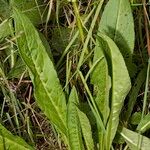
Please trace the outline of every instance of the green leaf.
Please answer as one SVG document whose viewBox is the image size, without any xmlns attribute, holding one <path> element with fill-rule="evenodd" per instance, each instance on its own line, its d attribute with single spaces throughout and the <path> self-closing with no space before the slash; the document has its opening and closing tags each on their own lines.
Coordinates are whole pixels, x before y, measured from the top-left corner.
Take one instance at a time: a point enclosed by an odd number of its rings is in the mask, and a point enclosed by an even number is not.
<svg viewBox="0 0 150 150">
<path fill-rule="evenodd" d="M 132 57 L 134 46 L 135 35 L 134 30 L 134 23 L 131 9 L 129 0 L 109 0 L 104 10 L 100 23 L 98 31 L 99 31 L 98 35 L 99 35 L 101 31 L 103 33 L 110 37 L 117 45 L 121 52 L 124 58 L 130 74 L 130 76 L 134 76 L 136 71 L 136 67 L 132 62 Z"/>
<path fill-rule="evenodd" d="M 12 150 L 16 150 L 14 149 L 19 150 L 33 150 L 33 148 L 27 144 L 24 140 L 17 136 L 15 136 L 8 131 L 5 127 L 0 124 L 0 148 L 1 150 L 5 149 L 3 150 L 9 150 L 7 149 Z"/>
<path fill-rule="evenodd" d="M 134 125 L 138 125 L 140 123 L 142 114 L 141 112 L 136 112 L 131 116 L 130 121 L 130 123 Z"/>
<path fill-rule="evenodd" d="M 121 135 L 125 140 L 129 146 L 131 150 L 137 150 L 138 148 L 139 137 L 142 135 L 139 136 L 139 134 L 123 127 L 123 129 L 119 129 L 119 131 Z M 144 136 L 142 136 L 142 141 L 140 150 L 149 150 L 150 146 L 150 139 Z"/>
<path fill-rule="evenodd" d="M 145 81 L 146 79 L 146 73 L 147 69 L 146 67 L 142 69 L 139 73 L 135 81 L 134 85 L 133 85 L 130 93 L 129 96 L 128 108 L 126 113 L 125 116 L 125 121 L 129 121 L 128 120 L 130 117 L 132 112 L 138 96 L 139 92 L 141 88 L 141 87 Z"/>
<path fill-rule="evenodd" d="M 81 126 L 81 128 L 83 136 L 86 146 L 87 150 L 94 150 L 94 144 L 92 136 L 91 126 L 89 120 L 86 115 L 87 114 L 85 114 L 81 111 L 78 109 L 78 114 Z"/>
<path fill-rule="evenodd" d="M 148 114 L 145 116 L 144 117 L 140 123 L 139 124 L 137 128 L 137 131 L 140 131 L 140 133 L 143 133 L 149 129 L 150 129 L 150 114 Z"/>
<path fill-rule="evenodd" d="M 130 3 L 129 0 L 109 0 L 105 8 L 100 22 L 99 31 L 104 33 L 110 37 L 117 45 L 121 51 L 122 54 L 128 54 L 129 57 L 133 52 L 134 46 L 134 23 L 132 13 L 132 11 L 130 7 Z"/>
<path fill-rule="evenodd" d="M 13 68 L 10 70 L 7 76 L 8 79 L 15 78 L 20 78 L 23 73 L 25 72 L 26 68 L 26 66 L 22 59 L 19 57 Z"/>
<path fill-rule="evenodd" d="M 8 19 L 4 20 L 0 25 L 0 40 L 8 36 L 9 35 L 11 35 L 10 23 Z"/>
<path fill-rule="evenodd" d="M 107 125 L 106 135 L 107 143 L 106 145 L 108 148 L 109 149 L 111 145 L 113 139 L 116 133 L 117 128 L 119 121 L 119 115 L 123 105 L 124 101 L 124 100 L 130 89 L 131 85 L 129 75 L 123 58 L 118 48 L 114 42 L 108 36 L 101 34 L 101 36 L 102 37 L 98 38 L 99 41 L 102 45 L 104 50 L 105 56 L 107 60 L 109 68 L 109 73 L 111 77 L 111 86 L 112 84 L 110 99 L 111 108 L 110 109 L 110 116 Z"/>
<path fill-rule="evenodd" d="M 46 10 L 47 6 L 46 8 L 47 3 L 46 3 L 42 0 L 11 0 L 10 5 L 13 7 L 15 7 L 22 11 L 32 22 L 32 23 L 36 24 L 40 24 L 46 21 L 47 9 Z"/>
<path fill-rule="evenodd" d="M 31 79 L 33 83 L 34 87 L 34 93 L 37 103 L 44 113 L 49 119 L 57 128 L 60 131 L 66 135 L 67 135 L 66 114 L 66 100 L 56 72 L 53 64 L 49 57 L 43 44 L 38 33 L 33 25 L 30 21 L 26 16 L 16 9 L 14 10 L 14 14 L 15 28 L 16 34 L 21 33 L 20 37 L 18 39 L 17 37 L 17 42 L 19 49 L 20 54 L 22 58 L 28 67 Z"/>
<path fill-rule="evenodd" d="M 77 92 L 75 88 L 74 86 L 69 97 L 68 108 L 67 119 L 69 139 L 69 145 L 71 150 L 83 150 L 82 136 L 81 133 L 81 127 L 78 115 L 77 104 L 78 106 L 78 97 Z"/>
<path fill-rule="evenodd" d="M 8 3 L 7 4 L 6 0 L 0 0 L 0 20 L 3 20 L 9 17 L 10 15 L 10 11 Z"/>
<path fill-rule="evenodd" d="M 105 125 L 106 124 L 109 113 L 109 96 L 110 84 L 111 84 L 109 79 L 110 79 L 108 72 L 108 66 L 106 58 L 104 56 L 103 52 L 103 48 L 100 42 L 98 40 L 97 42 L 94 51 L 94 57 L 93 64 L 99 60 L 99 59 L 103 58 L 104 59 L 100 60 L 94 69 L 91 78 L 91 82 L 93 83 L 94 87 L 94 93 L 96 96 L 95 100 L 98 108 L 101 113 L 103 117 L 103 121 Z"/>
<path fill-rule="evenodd" d="M 106 59 L 104 55 L 104 48 L 101 43 L 100 43 L 97 39 L 96 44 L 94 51 L 94 57 L 93 64 L 97 62 L 100 58 L 101 59 L 98 63 L 94 69 L 92 73 L 91 80 L 94 86 L 94 92 L 96 104 L 102 116 L 103 122 L 105 127 L 105 125 L 106 125 L 110 110 L 109 105 L 109 95 L 111 84 L 110 77 L 108 73 L 108 64 Z M 104 135 L 100 128 L 99 131 L 99 143 L 101 147 L 101 149 L 104 149 Z"/>
</svg>

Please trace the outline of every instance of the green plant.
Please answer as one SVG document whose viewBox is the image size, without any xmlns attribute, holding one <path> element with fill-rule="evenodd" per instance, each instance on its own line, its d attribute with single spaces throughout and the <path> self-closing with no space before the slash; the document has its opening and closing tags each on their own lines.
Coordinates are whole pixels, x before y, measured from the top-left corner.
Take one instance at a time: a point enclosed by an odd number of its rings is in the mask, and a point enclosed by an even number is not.
<svg viewBox="0 0 150 150">
<path fill-rule="evenodd" d="M 10 71 L 4 68 L 5 64 L 1 63 L 0 69 L 1 87 L 3 95 L 9 99 L 9 103 L 13 106 L 9 111 L 14 114 L 14 121 L 9 116 L 9 112 L 6 115 L 14 129 L 14 122 L 21 137 L 20 124 L 21 117 L 23 123 L 28 126 L 28 134 L 32 147 L 30 146 L 20 138 L 13 141 L 14 136 L 0 124 L 0 143 L 1 149 L 34 149 L 34 136 L 31 130 L 29 117 L 21 111 L 23 104 L 34 114 L 35 110 L 25 104 L 18 101 L 15 94 L 10 87 L 9 79 L 20 77 L 22 79 L 24 75 L 31 78 L 34 89 L 34 97 L 38 106 L 52 125 L 57 136 L 64 142 L 66 149 L 75 150 L 106 150 L 115 149 L 119 146 L 120 149 L 139 149 L 148 150 L 150 143 L 149 138 L 142 134 L 146 132 L 150 127 L 149 113 L 145 117 L 144 113 L 149 111 L 146 108 L 146 104 L 148 90 L 149 68 L 150 62 L 148 62 L 148 70 L 146 65 L 142 66 L 137 77 L 136 76 L 138 68 L 134 62 L 133 53 L 135 37 L 133 16 L 129 0 L 109 0 L 105 5 L 103 0 L 97 1 L 93 4 L 89 2 L 88 5 L 92 5 L 90 12 L 85 18 L 80 14 L 78 3 L 75 1 L 64 3 L 61 1 L 56 2 L 57 11 L 56 22 L 58 29 L 58 43 L 63 40 L 65 33 L 59 23 L 59 15 L 58 8 L 61 8 L 59 4 L 73 6 L 74 18 L 76 18 L 77 26 L 72 32 L 71 41 L 66 40 L 67 44 L 63 43 L 64 51 L 60 52 L 61 55 L 55 67 L 56 58 L 48 44 L 48 22 L 52 12 L 52 0 L 48 4 L 50 10 L 43 6 L 39 7 L 43 1 L 33 1 L 28 5 L 23 5 L 25 1 L 17 1 L 13 0 L 9 3 L 1 2 L 11 7 L 9 14 L 4 11 L 2 16 L 5 19 L 11 16 L 11 18 L 3 21 L 0 25 L 0 39 L 4 39 L 11 36 L 10 44 L 3 55 L 9 55 L 8 63 L 11 69 Z M 136 122 L 132 114 L 139 92 L 145 81 L 146 80 L 144 101 L 141 115 L 139 115 L 138 123 L 130 123 L 131 120 Z M 35 27 L 40 23 L 45 23 L 46 37 Z M 66 70 L 65 81 L 60 79 L 61 73 Z M 33 10 L 33 16 L 27 11 L 31 6 Z M 1 116 L 3 116 L 5 99 L 1 111 Z M 127 104 L 127 110 L 122 109 Z M 23 118 L 27 118 L 25 123 Z M 13 52 L 18 49 L 17 53 Z M 43 14 L 47 13 L 47 17 Z M 23 7 L 19 8 L 20 4 Z M 54 48 L 57 47 L 54 43 Z"/>
</svg>

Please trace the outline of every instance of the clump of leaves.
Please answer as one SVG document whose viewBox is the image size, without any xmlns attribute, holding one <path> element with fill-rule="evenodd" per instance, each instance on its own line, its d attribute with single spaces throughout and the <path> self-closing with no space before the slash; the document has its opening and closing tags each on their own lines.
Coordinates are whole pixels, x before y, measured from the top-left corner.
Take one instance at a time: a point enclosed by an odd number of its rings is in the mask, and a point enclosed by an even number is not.
<svg viewBox="0 0 150 150">
<path fill-rule="evenodd" d="M 13 0 L 9 2 L 2 1 L 4 5 L 10 6 L 9 14 L 4 14 L 7 12 L 2 10 L 2 19 L 6 19 L 12 15 L 11 19 L 4 20 L 1 24 L 0 38 L 4 41 L 6 40 L 11 41 L 8 50 L 2 53 L 10 56 L 9 62 L 11 70 L 4 70 L 5 60 L 3 59 L 0 72 L 1 80 L 1 84 L 3 95 L 8 91 L 8 95 L 11 101 L 12 107 L 9 111 L 15 115 L 15 121 L 11 120 L 8 114 L 7 115 L 11 125 L 15 122 L 17 126 L 17 131 L 21 137 L 21 133 L 19 128 L 20 124 L 20 118 L 26 118 L 20 109 L 22 108 L 22 103 L 18 102 L 15 94 L 10 87 L 9 80 L 13 81 L 14 78 L 24 78 L 29 76 L 32 82 L 34 90 L 34 97 L 38 106 L 52 125 L 57 136 L 62 140 L 68 149 L 75 150 L 81 150 L 86 149 L 91 150 L 98 149 L 102 150 L 120 147 L 120 149 L 148 149 L 150 144 L 149 136 L 143 135 L 150 127 L 149 114 L 145 115 L 147 100 L 149 72 L 149 64 L 144 66 L 136 76 L 138 70 L 133 58 L 135 39 L 133 16 L 129 0 L 110 0 L 104 5 L 104 0 L 92 2 L 90 1 L 87 2 L 83 1 L 79 3 L 72 1 L 69 3 L 63 3 L 63 1 L 58 1 L 53 5 L 56 5 L 56 20 L 52 21 L 53 25 L 57 25 L 51 31 L 52 35 L 48 38 L 48 25 L 51 14 L 53 1 L 49 1 L 49 3 L 43 3 L 43 1 L 30 1 L 30 3 L 26 3 L 26 0 L 23 1 Z M 15 137 L 1 125 L 0 139 L 2 144 L 2 148 L 6 149 L 8 148 L 13 149 L 18 148 L 23 149 L 34 149 L 35 138 L 30 127 L 30 121 L 28 121 L 28 133 L 33 147 L 29 146 L 23 139 L 17 137 L 15 141 L 11 140 Z M 138 123 L 135 123 L 135 115 L 132 116 L 139 92 L 145 81 L 146 79 L 144 101 L 141 115 L 139 116 Z M 59 12 L 60 4 L 64 4 L 61 7 L 61 13 L 63 7 L 67 22 L 67 25 L 72 26 L 72 30 L 60 25 L 59 18 Z M 65 76 L 66 82 L 63 88 L 57 75 L 62 72 Z M 60 58 L 57 62 L 53 57 L 56 48 L 59 52 Z M 45 23 L 45 28 L 41 27 L 41 31 L 44 31 L 46 38 L 35 26 Z M 4 98 L 1 110 L 1 117 L 5 110 L 4 107 L 7 102 Z M 65 13 L 69 9 L 70 14 Z M 72 32 L 69 36 L 68 30 Z M 35 110 L 31 109 L 33 115 Z M 18 50 L 15 55 L 14 50 Z M 52 45 L 49 46 L 49 40 Z M 87 4 L 87 9 L 84 8 Z M 49 11 L 47 8 L 49 5 Z M 98 33 L 95 35 L 92 33 Z"/>
</svg>

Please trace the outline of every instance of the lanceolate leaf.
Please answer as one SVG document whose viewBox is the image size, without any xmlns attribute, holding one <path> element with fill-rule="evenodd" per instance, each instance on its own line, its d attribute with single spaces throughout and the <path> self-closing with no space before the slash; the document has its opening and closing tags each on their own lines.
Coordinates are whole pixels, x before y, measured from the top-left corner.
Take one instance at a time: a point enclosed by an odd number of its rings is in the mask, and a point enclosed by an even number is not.
<svg viewBox="0 0 150 150">
<path fill-rule="evenodd" d="M 104 49 L 105 56 L 107 60 L 109 68 L 109 72 L 111 76 L 112 81 L 111 82 L 112 86 L 111 90 L 110 101 L 111 107 L 109 120 L 107 126 L 106 136 L 107 142 L 106 146 L 108 146 L 108 150 L 110 148 L 112 141 L 116 133 L 117 128 L 119 121 L 119 116 L 124 100 L 130 89 L 131 85 L 130 80 L 126 66 L 123 58 L 118 48 L 114 42 L 107 36 L 105 35 L 101 35 L 101 38 L 98 38 L 99 41 L 102 45 Z"/>
<path fill-rule="evenodd" d="M 94 90 L 95 100 L 98 108 L 102 116 L 103 120 L 103 123 L 105 126 L 109 115 L 110 108 L 109 110 L 109 94 L 111 83 L 110 78 L 108 72 L 108 64 L 103 52 L 104 48 L 101 43 L 100 43 L 97 39 L 96 44 L 94 51 L 94 57 L 93 64 L 98 60 L 102 58 L 103 56 L 103 59 L 99 61 L 95 68 L 94 69 L 91 78 L 91 82 L 92 82 L 94 86 Z M 99 142 L 101 147 L 99 148 L 103 149 L 104 143 L 104 136 L 102 131 L 99 131 Z"/>
<path fill-rule="evenodd" d="M 94 144 L 92 136 L 91 126 L 89 121 L 87 117 L 83 112 L 78 109 L 78 114 L 81 126 L 83 136 L 86 146 L 87 150 L 94 150 Z"/>
<path fill-rule="evenodd" d="M 38 33 L 28 18 L 19 11 L 16 9 L 14 10 L 14 14 L 15 28 L 16 34 L 20 34 L 20 36 L 17 40 L 17 42 L 19 49 L 20 54 L 22 58 L 28 67 L 35 91 L 34 92 L 36 100 L 39 106 L 50 120 L 60 131 L 66 135 L 67 135 L 66 122 L 66 104 L 65 97 L 54 67 L 52 62 L 49 57 L 41 40 Z"/>
<path fill-rule="evenodd" d="M 33 150 L 33 148 L 27 144 L 24 140 L 17 136 L 12 135 L 9 131 L 0 124 L 0 149 L 3 150 L 9 150 L 7 149 L 12 150 L 16 150 L 14 149 L 19 150 Z"/>
<path fill-rule="evenodd" d="M 81 133 L 81 127 L 78 115 L 77 107 L 78 103 L 78 96 L 75 88 L 73 86 L 73 88 L 70 95 L 68 105 L 67 122 L 68 126 L 69 142 L 70 150 L 83 150 L 82 136 Z"/>
<path fill-rule="evenodd" d="M 100 22 L 99 31 L 104 33 L 108 35 L 109 37 L 113 39 L 121 51 L 124 56 L 125 54 L 127 58 L 128 57 L 133 53 L 134 43 L 134 25 L 132 13 L 129 0 L 109 0 L 105 8 Z"/>
<path fill-rule="evenodd" d="M 125 140 L 129 146 L 131 150 L 137 150 L 138 148 L 139 138 L 139 134 L 128 129 L 124 128 L 122 129 L 119 130 L 119 131 L 121 135 Z M 140 150 L 149 150 L 150 146 L 150 139 L 146 137 L 141 135 L 142 137 L 142 141 L 141 145 Z"/>
<path fill-rule="evenodd" d="M 136 67 L 132 62 L 132 57 L 134 46 L 135 35 L 134 30 L 134 23 L 131 9 L 129 0 L 109 0 L 105 8 L 100 22 L 98 36 L 100 32 L 101 32 L 107 35 L 116 43 L 124 58 L 130 75 L 132 77 L 135 75 L 136 71 Z"/>
<path fill-rule="evenodd" d="M 91 80 L 94 86 L 94 93 L 96 96 L 95 100 L 98 108 L 101 113 L 103 117 L 103 121 L 105 125 L 106 124 L 109 113 L 109 94 L 110 84 L 111 84 L 109 80 L 108 70 L 108 66 L 106 58 L 104 56 L 103 52 L 103 48 L 100 42 L 98 40 L 97 42 L 94 51 L 94 58 L 93 63 L 94 63 L 99 59 L 103 57 L 103 59 L 99 62 L 98 63 L 94 69 L 91 78 Z"/>
</svg>

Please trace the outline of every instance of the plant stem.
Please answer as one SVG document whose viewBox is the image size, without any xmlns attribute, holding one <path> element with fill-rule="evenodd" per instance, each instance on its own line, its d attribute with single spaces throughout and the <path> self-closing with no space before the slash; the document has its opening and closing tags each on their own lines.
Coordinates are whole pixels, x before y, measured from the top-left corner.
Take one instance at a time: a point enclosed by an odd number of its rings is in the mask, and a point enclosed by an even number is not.
<svg viewBox="0 0 150 150">
<path fill-rule="evenodd" d="M 84 34 L 83 30 L 80 16 L 79 11 L 77 6 L 77 2 L 72 2 L 75 14 L 76 18 L 77 24 L 79 31 L 82 43 L 84 43 Z"/>
</svg>

